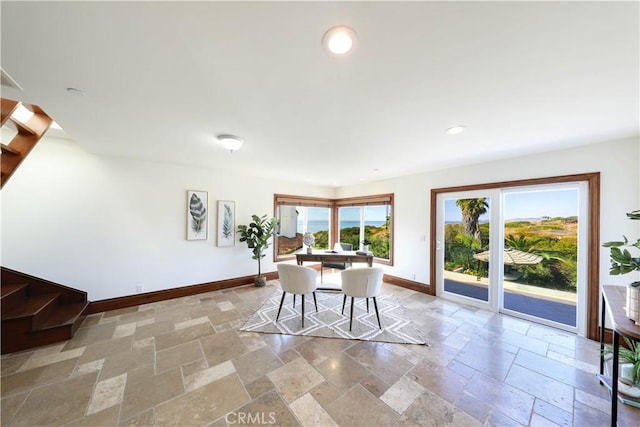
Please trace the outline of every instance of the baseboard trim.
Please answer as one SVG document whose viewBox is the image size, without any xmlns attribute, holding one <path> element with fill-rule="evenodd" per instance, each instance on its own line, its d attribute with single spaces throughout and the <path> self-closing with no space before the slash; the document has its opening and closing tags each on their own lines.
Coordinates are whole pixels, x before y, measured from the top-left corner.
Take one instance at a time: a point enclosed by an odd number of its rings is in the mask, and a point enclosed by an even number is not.
<svg viewBox="0 0 640 427">
<path fill-rule="evenodd" d="M 241 286 L 254 283 L 254 275 L 210 282 L 163 290 L 132 295 L 90 302 L 87 313 L 91 314 L 108 311 L 177 298 Z M 265 273 L 267 280 L 273 280 L 278 278 L 277 270 L 273 272 Z"/>
<path fill-rule="evenodd" d="M 90 302 L 87 310 L 87 314 L 91 314 L 120 309 L 150 303 L 225 289 L 251 284 L 254 282 L 255 276 L 245 276 L 235 278 L 186 286 L 151 292 L 137 294 Z M 385 283 L 391 284 L 423 293 L 429 294 L 429 285 L 422 283 L 386 274 L 383 279 Z M 276 270 L 273 272 L 265 273 L 267 280 L 274 280 L 278 278 L 278 274 Z"/>
<path fill-rule="evenodd" d="M 430 294 L 430 285 L 394 276 L 388 274 L 384 274 L 383 281 L 386 283 L 391 284 L 423 293 Z"/>
</svg>

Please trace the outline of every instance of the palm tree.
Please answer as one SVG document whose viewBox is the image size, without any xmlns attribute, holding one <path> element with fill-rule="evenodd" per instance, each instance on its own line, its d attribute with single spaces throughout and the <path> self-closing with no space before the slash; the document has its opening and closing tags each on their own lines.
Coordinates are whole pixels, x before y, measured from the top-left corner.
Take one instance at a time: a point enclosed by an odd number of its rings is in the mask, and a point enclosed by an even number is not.
<svg viewBox="0 0 640 427">
<path fill-rule="evenodd" d="M 481 243 L 479 239 L 471 235 L 464 233 L 458 233 L 454 239 L 458 247 L 458 251 L 461 253 L 464 264 L 464 270 L 470 270 L 473 268 L 473 264 L 478 262 L 473 258 L 473 254 L 481 249 Z"/>
<path fill-rule="evenodd" d="M 478 221 L 480 216 L 488 211 L 489 206 L 485 197 L 480 198 L 466 199 L 457 199 L 456 204 L 460 209 L 462 213 L 462 220 L 464 231 L 465 233 L 478 239 L 480 238 L 480 233 Z"/>
<path fill-rule="evenodd" d="M 526 237 L 525 235 L 519 234 L 517 237 L 511 234 L 505 237 L 505 246 L 518 250 L 525 252 L 529 252 L 531 249 L 535 249 L 535 245 L 539 243 L 542 239 L 535 237 L 534 238 Z"/>
</svg>

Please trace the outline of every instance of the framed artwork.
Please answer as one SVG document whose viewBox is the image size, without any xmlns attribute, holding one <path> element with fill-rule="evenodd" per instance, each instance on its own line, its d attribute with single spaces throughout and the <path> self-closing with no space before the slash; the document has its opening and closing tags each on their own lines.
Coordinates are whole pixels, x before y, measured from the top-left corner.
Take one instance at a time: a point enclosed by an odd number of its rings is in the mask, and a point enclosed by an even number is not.
<svg viewBox="0 0 640 427">
<path fill-rule="evenodd" d="M 235 201 L 220 201 L 218 203 L 217 239 L 217 246 L 235 246 Z"/>
<path fill-rule="evenodd" d="M 208 214 L 208 193 L 205 191 L 195 191 L 189 190 L 187 193 L 187 240 L 205 240 L 209 237 L 207 232 L 208 226 L 207 218 Z"/>
</svg>

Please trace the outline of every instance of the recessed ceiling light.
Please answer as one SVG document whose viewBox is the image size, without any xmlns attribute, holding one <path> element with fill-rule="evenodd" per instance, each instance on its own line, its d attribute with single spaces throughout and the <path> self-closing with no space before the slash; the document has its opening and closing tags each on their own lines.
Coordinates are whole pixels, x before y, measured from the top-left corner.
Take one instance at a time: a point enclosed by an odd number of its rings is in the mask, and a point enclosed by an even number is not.
<svg viewBox="0 0 640 427">
<path fill-rule="evenodd" d="M 355 32 L 351 28 L 344 26 L 336 26 L 326 32 L 323 38 L 323 46 L 331 53 L 338 55 L 344 55 L 350 52 L 355 46 L 357 40 Z"/>
<path fill-rule="evenodd" d="M 222 146 L 226 149 L 232 152 L 240 149 L 244 142 L 244 140 L 238 136 L 225 134 L 223 135 L 218 135 L 217 138 Z"/>
<path fill-rule="evenodd" d="M 464 127 L 466 126 L 459 125 L 457 126 L 452 127 L 448 129 L 447 128 L 447 133 L 452 135 L 454 134 L 458 134 L 464 132 L 466 128 Z"/>
</svg>

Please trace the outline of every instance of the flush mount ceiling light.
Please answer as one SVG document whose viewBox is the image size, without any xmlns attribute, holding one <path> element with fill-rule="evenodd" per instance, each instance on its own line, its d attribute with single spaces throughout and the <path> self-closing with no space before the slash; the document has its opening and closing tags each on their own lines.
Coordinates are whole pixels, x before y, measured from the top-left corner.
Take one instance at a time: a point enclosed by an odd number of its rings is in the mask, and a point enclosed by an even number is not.
<svg viewBox="0 0 640 427">
<path fill-rule="evenodd" d="M 465 131 L 465 126 L 460 125 L 449 128 L 446 132 L 452 135 L 461 133 Z"/>
<path fill-rule="evenodd" d="M 355 46 L 357 40 L 355 32 L 351 28 L 344 26 L 337 26 L 328 30 L 323 37 L 323 47 L 331 53 L 340 56 L 349 53 Z"/>
<path fill-rule="evenodd" d="M 235 151 L 241 148 L 244 142 L 242 138 L 232 135 L 225 134 L 223 135 L 218 135 L 217 138 L 223 147 L 231 152 Z"/>
</svg>

